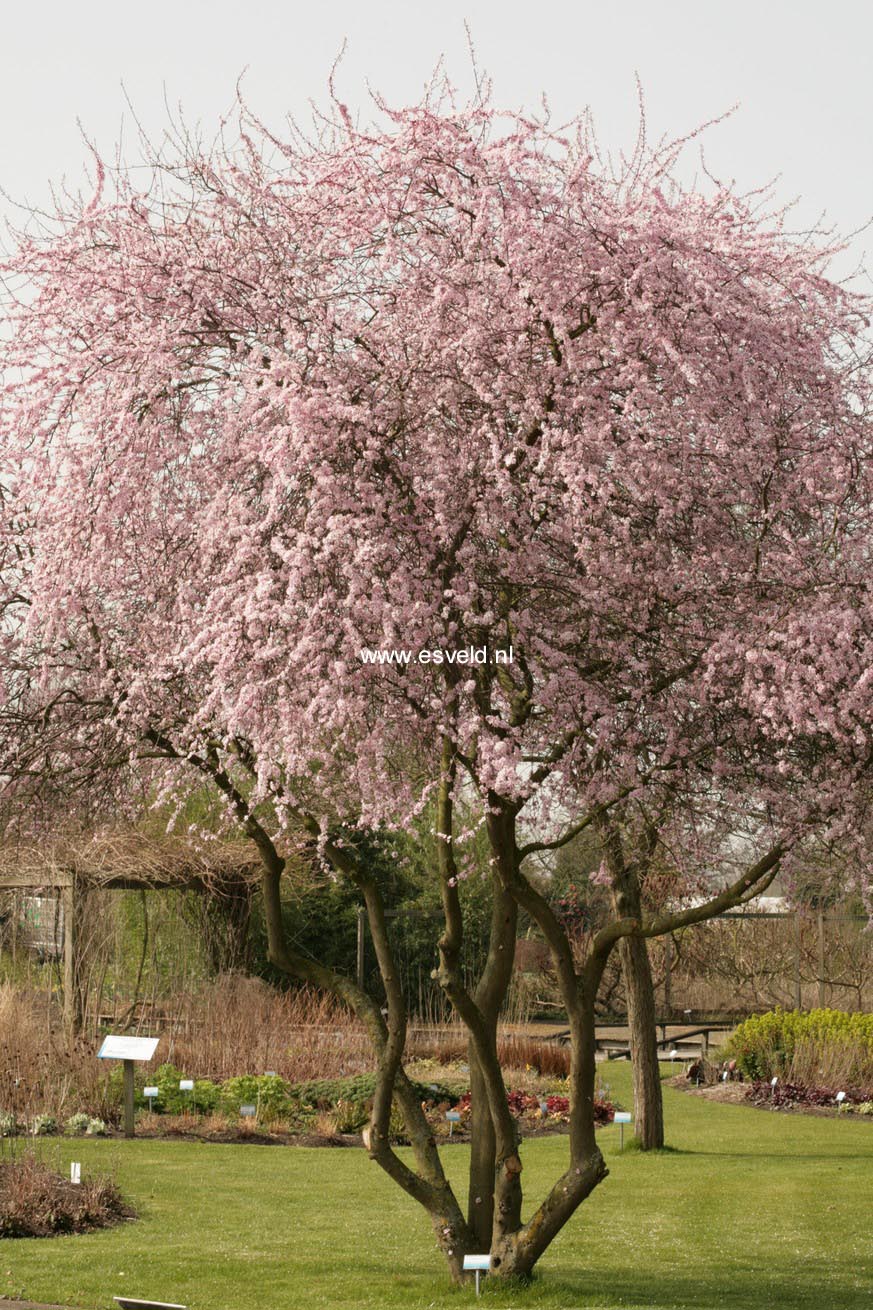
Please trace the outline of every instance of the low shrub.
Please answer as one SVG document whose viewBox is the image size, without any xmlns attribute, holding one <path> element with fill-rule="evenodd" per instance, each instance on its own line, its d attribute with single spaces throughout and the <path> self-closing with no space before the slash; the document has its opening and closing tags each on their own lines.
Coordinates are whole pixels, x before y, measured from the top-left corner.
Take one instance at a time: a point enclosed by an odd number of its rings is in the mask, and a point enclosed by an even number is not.
<svg viewBox="0 0 873 1310">
<path fill-rule="evenodd" d="M 57 1120 L 52 1115 L 46 1114 L 42 1114 L 35 1117 L 30 1124 L 30 1134 L 33 1136 L 49 1136 L 57 1134 L 58 1130 Z"/>
<path fill-rule="evenodd" d="M 181 1090 L 180 1083 L 186 1076 L 179 1068 L 171 1064 L 163 1064 L 155 1073 L 152 1085 L 158 1088 L 157 1098 L 147 1100 L 139 1087 L 136 1097 L 137 1108 L 147 1108 L 156 1114 L 179 1115 L 194 1113 L 208 1116 L 217 1112 L 229 1116 L 238 1116 L 242 1105 L 255 1105 L 258 1119 L 268 1120 L 286 1117 L 294 1108 L 285 1080 L 273 1074 L 236 1076 L 219 1083 L 203 1078 L 193 1079 L 193 1090 Z"/>
<path fill-rule="evenodd" d="M 0 1163 L 0 1238 L 45 1237 L 63 1233 L 82 1232 L 111 1225 L 135 1216 L 135 1212 L 109 1177 L 84 1177 L 78 1185 L 72 1183 L 31 1152 L 25 1152 L 13 1160 Z"/>
<path fill-rule="evenodd" d="M 347 1103 L 366 1104 L 372 1101 L 375 1094 L 376 1074 L 359 1074 L 351 1077 L 315 1080 L 290 1085 L 287 1089 L 288 1098 L 303 1105 L 309 1105 L 316 1109 L 331 1109 L 341 1101 Z M 458 1094 L 442 1084 L 413 1082 L 413 1087 L 419 1100 L 424 1102 L 456 1104 Z"/>
<path fill-rule="evenodd" d="M 746 1090 L 746 1098 L 754 1104 L 780 1108 L 807 1107 L 838 1107 L 837 1090 L 831 1087 L 809 1086 L 787 1082 L 778 1082 L 774 1088 L 769 1081 L 756 1081 Z M 846 1109 L 851 1108 L 852 1095 L 847 1091 Z"/>
<path fill-rule="evenodd" d="M 519 1118 L 530 1116 L 543 1116 L 543 1106 L 545 1109 L 545 1115 L 563 1120 L 569 1117 L 570 1102 L 568 1097 L 557 1094 L 542 1096 L 520 1090 L 508 1090 L 507 1095 L 507 1102 L 512 1114 Z M 612 1122 L 616 1108 L 610 1101 L 597 1097 L 594 1102 L 594 1116 L 596 1124 L 606 1124 Z M 471 1104 L 471 1094 L 468 1090 L 459 1100 L 457 1108 L 463 1112 L 469 1111 Z"/>
<path fill-rule="evenodd" d="M 736 1059 L 739 1070 L 752 1081 L 770 1080 L 773 1076 L 796 1085 L 822 1086 L 826 1083 L 873 1090 L 873 1014 L 822 1009 L 809 1011 L 786 1011 L 778 1009 L 751 1017 L 739 1025 L 724 1048 L 724 1054 Z"/>
<path fill-rule="evenodd" d="M 361 1100 L 348 1100 L 341 1098 L 334 1104 L 332 1111 L 336 1125 L 336 1131 L 341 1134 L 359 1133 L 368 1121 L 370 1112 L 369 1103 Z M 392 1118 L 394 1111 L 394 1107 L 392 1103 Z"/>
<path fill-rule="evenodd" d="M 250 1104 L 256 1106 L 257 1118 L 264 1120 L 286 1118 L 293 1108 L 287 1082 L 273 1073 L 257 1076 L 249 1075 L 227 1079 L 218 1087 L 216 1104 L 223 1113 L 238 1115 L 242 1105 Z"/>
<path fill-rule="evenodd" d="M 69 1136 L 81 1136 L 87 1133 L 92 1118 L 86 1113 L 80 1112 L 71 1116 L 66 1120 L 65 1127 L 65 1133 Z"/>
<path fill-rule="evenodd" d="M 0 1138 L 14 1137 L 19 1133 L 20 1126 L 15 1115 L 10 1113 L 2 1113 L 0 1116 Z"/>
<path fill-rule="evenodd" d="M 187 1075 L 172 1063 L 165 1063 L 159 1067 L 149 1079 L 149 1084 L 158 1087 L 158 1095 L 153 1105 L 143 1094 L 146 1075 L 137 1070 L 137 1084 L 135 1102 L 137 1108 L 153 1109 L 155 1113 L 174 1114 L 183 1114 L 192 1112 L 208 1114 L 215 1110 L 219 1099 L 219 1085 L 208 1079 L 194 1079 L 193 1091 L 183 1091 L 179 1084 Z M 122 1069 L 120 1065 L 115 1067 L 110 1076 L 110 1085 L 113 1105 L 117 1109 L 121 1107 L 123 1095 Z"/>
</svg>

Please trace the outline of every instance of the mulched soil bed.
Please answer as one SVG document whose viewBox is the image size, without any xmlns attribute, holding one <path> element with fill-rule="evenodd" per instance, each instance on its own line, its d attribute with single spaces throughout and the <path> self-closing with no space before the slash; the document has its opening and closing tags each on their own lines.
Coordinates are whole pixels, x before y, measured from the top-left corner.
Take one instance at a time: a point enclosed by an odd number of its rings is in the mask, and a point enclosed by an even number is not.
<svg viewBox="0 0 873 1310">
<path fill-rule="evenodd" d="M 157 1140 L 185 1140 L 224 1144 L 248 1144 L 266 1146 L 333 1147 L 337 1148 L 362 1147 L 362 1134 L 335 1134 L 331 1135 L 275 1133 L 256 1130 L 239 1130 L 229 1127 L 223 1130 L 201 1130 L 171 1126 L 165 1129 L 149 1129 L 138 1126 L 136 1132 L 138 1138 Z M 525 1139 L 555 1135 L 565 1135 L 570 1131 L 567 1123 L 532 1125 L 522 1125 L 522 1135 Z M 438 1138 L 440 1145 L 469 1143 L 469 1133 L 457 1128 L 453 1135 Z M 116 1131 L 111 1136 L 121 1136 Z"/>
<path fill-rule="evenodd" d="M 677 1090 L 723 1104 L 737 1104 L 773 1113 L 814 1115 L 819 1117 L 844 1118 L 851 1118 L 853 1122 L 862 1122 L 873 1123 L 873 1116 L 854 1114 L 846 1110 L 841 1111 L 835 1106 L 820 1106 L 805 1104 L 773 1105 L 754 1101 L 747 1096 L 753 1084 L 738 1081 L 697 1086 L 683 1075 L 678 1075 L 665 1081 L 667 1085 Z"/>
<path fill-rule="evenodd" d="M 248 1144 L 266 1146 L 342 1147 L 361 1146 L 361 1134 L 296 1134 L 264 1131 L 257 1129 L 239 1129 L 229 1126 L 223 1129 L 200 1129 L 195 1126 L 185 1127 L 173 1125 L 159 1128 L 144 1127 L 137 1124 L 136 1133 L 137 1138 L 160 1140 L 184 1140 L 223 1144 Z M 120 1136 L 119 1132 L 113 1132 L 111 1136 Z"/>
<path fill-rule="evenodd" d="M 188 1122 L 156 1117 L 136 1125 L 136 1138 L 153 1140 L 182 1140 L 224 1144 L 247 1144 L 265 1146 L 333 1147 L 338 1148 L 359 1147 L 363 1145 L 361 1132 L 325 1134 L 273 1131 L 250 1125 L 204 1126 L 192 1117 Z M 555 1118 L 542 1121 L 532 1117 L 524 1117 L 518 1125 L 523 1139 L 569 1134 L 569 1125 L 567 1121 Z M 456 1123 L 451 1138 L 441 1124 L 435 1135 L 439 1144 L 469 1144 L 470 1136 L 468 1122 Z M 109 1127 L 108 1136 L 118 1139 L 122 1136 L 120 1128 Z"/>
</svg>

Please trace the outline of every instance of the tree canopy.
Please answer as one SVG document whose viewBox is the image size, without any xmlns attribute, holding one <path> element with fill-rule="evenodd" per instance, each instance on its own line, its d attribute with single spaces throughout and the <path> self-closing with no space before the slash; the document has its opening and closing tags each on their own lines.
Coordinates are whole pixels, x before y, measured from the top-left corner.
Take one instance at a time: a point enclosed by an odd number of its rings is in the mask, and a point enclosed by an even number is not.
<svg viewBox="0 0 873 1310">
<path fill-rule="evenodd" d="M 99 169 L 92 198 L 62 201 L 41 232 L 25 234 L 4 264 L 8 325 L 0 422 L 3 717 L 8 788 L 50 775 L 62 785 L 149 762 L 170 788 L 193 769 L 213 783 L 261 855 L 273 962 L 338 992 L 367 1017 L 380 1064 L 370 1152 L 427 1210 L 455 1273 L 462 1252 L 487 1242 L 494 1272 L 526 1272 L 605 1171 L 593 1132 L 593 999 L 608 953 L 622 936 L 650 936 L 717 913 L 761 891 L 809 835 L 854 836 L 871 760 L 869 373 L 864 302 L 825 276 L 829 251 L 815 234 L 795 235 L 761 195 L 741 196 L 729 185 L 683 188 L 675 165 L 684 143 L 638 148 L 617 171 L 604 164 L 584 121 L 557 132 L 548 123 L 498 112 L 483 97 L 462 108 L 438 85 L 415 107 L 378 106 L 379 126 L 357 127 L 342 104 L 312 132 L 276 137 L 242 109 L 238 139 L 208 148 L 183 135 L 150 156 L 150 171 Z M 406 1018 L 377 887 L 356 855 L 355 833 L 412 825 L 429 801 L 435 805 L 443 911 L 439 979 L 470 1033 L 477 1135 L 467 1216 L 454 1198 L 402 1070 Z M 539 924 L 550 946 L 575 1038 L 569 1168 L 523 1225 L 518 1142 L 496 1055 L 496 1019 L 508 982 L 519 906 Z M 348 979 L 294 955 L 283 934 L 278 891 L 288 850 L 306 841 L 364 896 L 384 984 L 387 1014 Z M 618 907 L 580 970 L 560 923 L 526 871 L 534 853 L 558 848 L 590 825 L 597 829 Z M 469 988 L 459 972 L 465 841 L 478 826 L 487 833 L 493 877 L 491 948 L 478 986 Z M 714 885 L 707 903 L 643 914 L 638 880 L 655 857 Z M 405 1166 L 387 1145 L 392 1095 L 407 1115 L 417 1166 Z M 460 831 L 459 798 L 479 816 Z"/>
</svg>

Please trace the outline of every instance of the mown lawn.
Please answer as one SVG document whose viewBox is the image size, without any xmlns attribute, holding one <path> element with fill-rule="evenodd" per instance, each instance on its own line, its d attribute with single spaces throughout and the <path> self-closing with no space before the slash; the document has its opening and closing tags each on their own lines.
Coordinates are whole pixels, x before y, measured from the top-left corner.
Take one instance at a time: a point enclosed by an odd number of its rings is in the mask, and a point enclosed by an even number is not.
<svg viewBox="0 0 873 1310">
<path fill-rule="evenodd" d="M 491 1286 L 482 1305 L 665 1310 L 669 1307 L 762 1309 L 870 1307 L 873 1296 L 873 1123 L 773 1114 L 739 1106 L 719 1106 L 669 1089 L 665 1092 L 670 1153 L 618 1153 L 618 1128 L 604 1129 L 602 1141 L 611 1173 L 542 1260 L 538 1279 L 524 1291 Z M 426 1217 L 368 1161 L 363 1151 L 96 1140 L 46 1146 L 66 1171 L 72 1158 L 89 1168 L 111 1169 L 140 1211 L 140 1222 L 85 1236 L 0 1242 L 0 1292 L 5 1296 L 91 1307 L 110 1307 L 116 1293 L 185 1303 L 194 1310 L 282 1310 L 402 1306 L 415 1310 L 473 1305 L 474 1291 L 451 1288 L 432 1243 Z M 558 1137 L 529 1141 L 524 1152 L 527 1196 L 540 1195 L 564 1159 L 565 1141 Z M 628 1068 L 609 1066 L 613 1095 L 629 1103 Z M 467 1147 L 445 1148 L 453 1175 L 461 1176 Z"/>
</svg>

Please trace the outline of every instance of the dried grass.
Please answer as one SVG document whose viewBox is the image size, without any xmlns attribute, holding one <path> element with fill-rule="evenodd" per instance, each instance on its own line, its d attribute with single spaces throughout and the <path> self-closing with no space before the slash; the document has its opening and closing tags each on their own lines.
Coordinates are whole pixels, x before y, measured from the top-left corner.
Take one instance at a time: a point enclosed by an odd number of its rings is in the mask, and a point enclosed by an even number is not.
<svg viewBox="0 0 873 1310">
<path fill-rule="evenodd" d="M 173 1063 L 187 1076 L 219 1081 L 242 1075 L 273 1072 L 292 1083 L 367 1073 L 374 1068 L 374 1055 L 362 1023 L 333 997 L 307 988 L 281 993 L 259 980 L 231 974 L 193 994 L 173 997 L 140 1030 L 161 1037 L 154 1064 Z M 0 984 L 0 1112 L 11 1113 L 21 1122 L 49 1112 L 61 1123 L 73 1113 L 85 1112 L 113 1122 L 118 1118 L 117 1094 L 110 1096 L 108 1080 L 115 1063 L 96 1060 L 97 1042 L 83 1039 L 68 1047 L 56 1016 L 53 1025 L 48 1022 L 44 998 Z M 507 1029 L 498 1040 L 502 1066 L 517 1072 L 534 1071 L 547 1077 L 565 1077 L 569 1070 L 569 1048 L 523 1035 Z M 430 1060 L 444 1065 L 468 1060 L 466 1031 L 458 1023 L 410 1030 L 407 1061 Z"/>
<path fill-rule="evenodd" d="M 840 1041 L 806 1038 L 798 1040 L 785 1076 L 785 1082 L 806 1087 L 818 1086 L 845 1090 L 854 1093 L 856 1100 L 873 1095 L 873 1051 L 865 1040 Z"/>
<path fill-rule="evenodd" d="M 0 984 L 0 1111 L 24 1122 L 42 1113 L 51 1113 L 60 1121 L 79 1110 L 106 1119 L 108 1112 L 106 1080 L 107 1070 L 95 1057 L 93 1043 L 82 1040 L 69 1045 L 47 1011 L 44 997 L 17 989 L 9 984 Z"/>
<path fill-rule="evenodd" d="M 32 1151 L 28 1151 L 0 1164 L 0 1238 L 29 1237 L 45 1237 L 63 1233 L 77 1233 L 112 1225 L 135 1216 L 135 1212 L 123 1197 L 113 1180 L 106 1176 L 83 1177 L 79 1184 L 74 1184 L 55 1171 Z"/>
<path fill-rule="evenodd" d="M 307 988 L 281 993 L 259 980 L 231 974 L 199 993 L 165 1006 L 164 1037 L 157 1056 L 196 1076 L 219 1080 L 240 1075 L 273 1072 L 291 1082 L 366 1072 L 374 1068 L 375 1059 L 363 1025 L 333 997 Z"/>
<path fill-rule="evenodd" d="M 570 1065 L 570 1049 L 555 1042 L 534 1038 L 505 1029 L 498 1038 L 498 1055 L 503 1069 L 515 1071 L 533 1071 L 548 1077 L 567 1077 Z M 465 1062 L 468 1057 L 468 1044 L 465 1029 L 459 1024 L 415 1030 L 408 1041 L 407 1049 L 410 1060 L 432 1060 L 442 1064 Z"/>
</svg>

